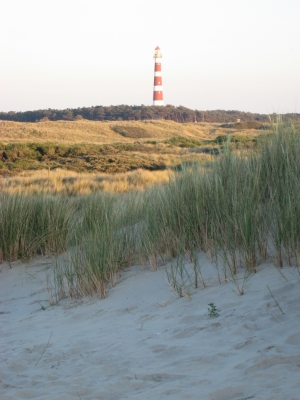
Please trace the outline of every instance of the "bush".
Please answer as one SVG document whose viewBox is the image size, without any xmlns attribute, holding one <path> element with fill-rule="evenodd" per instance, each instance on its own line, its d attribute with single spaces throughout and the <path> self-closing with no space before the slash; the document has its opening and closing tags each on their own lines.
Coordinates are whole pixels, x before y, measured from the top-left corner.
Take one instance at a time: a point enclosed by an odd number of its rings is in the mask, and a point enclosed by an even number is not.
<svg viewBox="0 0 300 400">
<path fill-rule="evenodd" d="M 164 143 L 173 145 L 174 146 L 186 148 L 192 148 L 197 147 L 203 145 L 203 142 L 199 140 L 196 139 L 183 137 L 179 136 L 176 136 L 172 138 L 164 141 Z"/>
</svg>

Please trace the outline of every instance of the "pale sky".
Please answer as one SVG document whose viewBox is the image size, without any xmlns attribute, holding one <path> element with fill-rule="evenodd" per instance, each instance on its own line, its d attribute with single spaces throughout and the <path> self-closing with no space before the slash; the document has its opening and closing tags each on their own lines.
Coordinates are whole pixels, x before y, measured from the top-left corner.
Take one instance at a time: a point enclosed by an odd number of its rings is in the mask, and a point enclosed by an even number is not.
<svg viewBox="0 0 300 400">
<path fill-rule="evenodd" d="M 52 108 L 59 109 L 101 105 L 152 105 L 154 65 L 153 52 L 157 44 L 161 49 L 163 56 L 162 62 L 164 97 L 165 104 L 180 105 L 193 109 L 204 110 L 224 109 L 264 113 L 300 112 L 300 0 L 120 0 L 0 0 L 0 111 L 21 111 Z"/>
</svg>

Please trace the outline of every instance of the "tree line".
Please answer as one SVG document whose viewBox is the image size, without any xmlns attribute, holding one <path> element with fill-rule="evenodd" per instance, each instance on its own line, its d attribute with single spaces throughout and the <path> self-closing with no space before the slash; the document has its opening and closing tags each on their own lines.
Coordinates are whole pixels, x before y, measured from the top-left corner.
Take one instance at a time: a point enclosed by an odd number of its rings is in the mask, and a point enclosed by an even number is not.
<svg viewBox="0 0 300 400">
<path fill-rule="evenodd" d="M 252 121 L 267 122 L 271 119 L 276 120 L 277 113 L 271 115 L 237 111 L 215 110 L 208 111 L 194 110 L 182 106 L 176 107 L 171 105 L 161 106 L 147 106 L 143 105 L 139 106 L 120 105 L 116 106 L 98 106 L 59 110 L 55 109 L 50 109 L 20 112 L 8 111 L 10 112 L 0 112 L 0 120 L 16 121 L 21 122 L 31 122 L 64 120 L 71 121 L 83 119 L 99 121 L 118 121 L 162 119 L 178 122 L 192 122 L 225 123 L 236 122 L 237 120 L 244 121 Z M 295 120 L 300 121 L 300 114 L 283 114 L 283 120 Z"/>
</svg>

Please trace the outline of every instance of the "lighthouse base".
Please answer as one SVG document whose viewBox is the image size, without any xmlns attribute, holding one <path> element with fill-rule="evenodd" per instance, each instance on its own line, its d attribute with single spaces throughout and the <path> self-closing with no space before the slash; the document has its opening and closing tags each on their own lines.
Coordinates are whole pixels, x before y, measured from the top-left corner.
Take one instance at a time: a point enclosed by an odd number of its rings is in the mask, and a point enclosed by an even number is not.
<svg viewBox="0 0 300 400">
<path fill-rule="evenodd" d="M 163 106 L 164 104 L 163 100 L 154 100 L 153 103 L 154 106 Z"/>
</svg>

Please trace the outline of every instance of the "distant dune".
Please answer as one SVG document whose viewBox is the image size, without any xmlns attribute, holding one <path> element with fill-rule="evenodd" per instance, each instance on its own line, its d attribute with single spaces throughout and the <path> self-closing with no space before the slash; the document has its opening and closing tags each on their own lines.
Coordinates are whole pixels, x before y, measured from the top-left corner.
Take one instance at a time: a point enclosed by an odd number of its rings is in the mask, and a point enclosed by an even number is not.
<svg viewBox="0 0 300 400">
<path fill-rule="evenodd" d="M 68 143 L 82 143 L 101 144 L 119 142 L 130 142 L 138 140 L 156 139 L 158 140 L 167 139 L 177 136 L 200 139 L 213 139 L 220 135 L 228 133 L 241 133 L 253 135 L 257 134 L 256 130 L 252 128 L 239 127 L 238 124 L 226 126 L 215 123 L 214 124 L 202 123 L 177 123 L 173 121 L 158 120 L 156 121 L 107 121 L 103 122 L 99 121 L 79 120 L 81 121 L 46 121 L 34 123 L 4 121 L 0 121 L 0 141 L 4 143 L 17 142 L 45 142 Z"/>
</svg>

